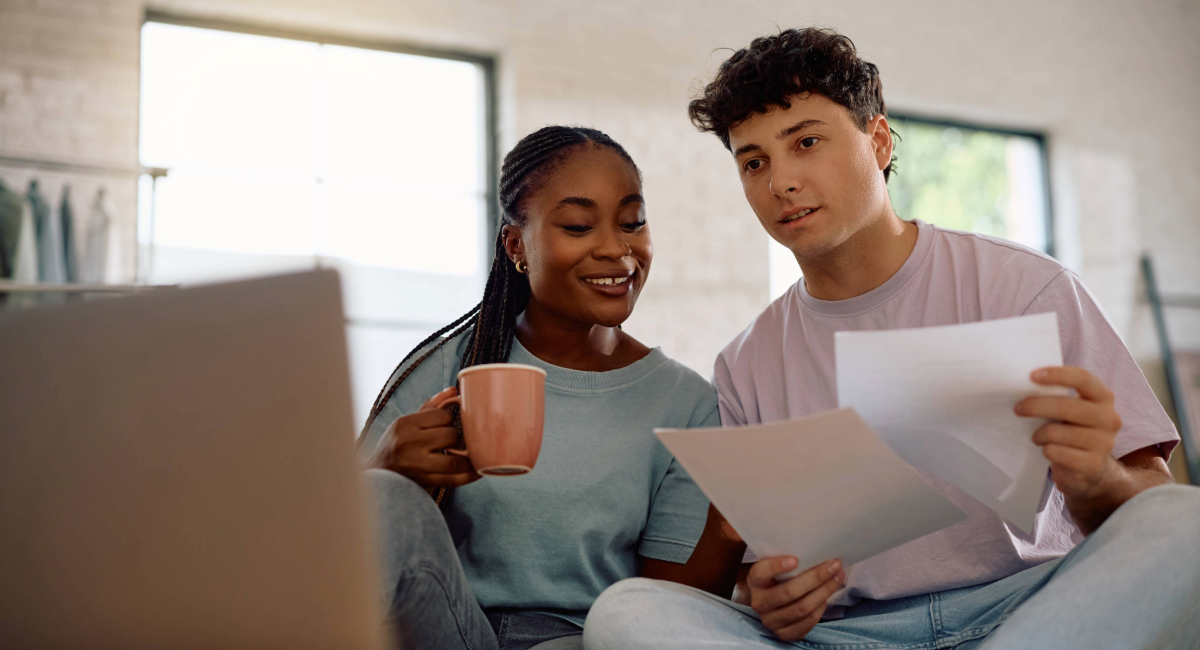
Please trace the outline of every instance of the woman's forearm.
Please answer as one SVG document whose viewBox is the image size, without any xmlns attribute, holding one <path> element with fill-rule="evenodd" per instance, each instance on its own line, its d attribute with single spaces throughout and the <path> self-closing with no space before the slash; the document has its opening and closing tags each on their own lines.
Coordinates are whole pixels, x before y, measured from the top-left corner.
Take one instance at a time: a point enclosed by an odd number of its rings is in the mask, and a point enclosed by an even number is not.
<svg viewBox="0 0 1200 650">
<path fill-rule="evenodd" d="M 743 542 L 732 541 L 722 533 L 718 515 L 710 504 L 707 521 L 702 536 L 685 565 L 662 560 L 644 559 L 641 572 L 642 577 L 671 581 L 694 587 L 724 598 L 730 598 L 737 579 L 746 546 Z"/>
</svg>

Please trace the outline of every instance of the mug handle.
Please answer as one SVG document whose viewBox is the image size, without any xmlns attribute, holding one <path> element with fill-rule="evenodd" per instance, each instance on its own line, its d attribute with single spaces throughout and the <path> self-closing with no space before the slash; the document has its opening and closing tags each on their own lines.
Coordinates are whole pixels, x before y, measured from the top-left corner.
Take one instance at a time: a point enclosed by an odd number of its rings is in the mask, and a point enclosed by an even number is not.
<svg viewBox="0 0 1200 650">
<path fill-rule="evenodd" d="M 462 395 L 458 395 L 446 399 L 436 404 L 434 408 L 444 408 L 455 403 L 461 407 Z M 447 454 L 462 457 L 468 457 L 468 453 L 465 449 L 463 450 L 451 448 L 446 448 L 442 451 Z"/>
</svg>

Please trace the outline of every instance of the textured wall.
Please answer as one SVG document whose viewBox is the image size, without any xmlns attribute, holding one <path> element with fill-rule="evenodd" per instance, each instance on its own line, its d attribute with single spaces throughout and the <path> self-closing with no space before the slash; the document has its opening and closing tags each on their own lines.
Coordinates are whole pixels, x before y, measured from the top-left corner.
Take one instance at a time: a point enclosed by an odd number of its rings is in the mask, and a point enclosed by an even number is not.
<svg viewBox="0 0 1200 650">
<path fill-rule="evenodd" d="M 1167 291 L 1200 293 L 1200 151 L 1192 113 L 1200 103 L 1200 6 L 1190 0 L 1154 0 L 1142 3 L 1026 0 L 990 4 L 931 0 L 908 2 L 686 1 L 441 0 L 432 3 L 409 0 L 160 0 L 148 6 L 159 11 L 478 51 L 495 55 L 500 63 L 502 148 L 548 122 L 596 125 L 626 145 L 643 170 L 657 254 L 650 284 L 628 330 L 708 375 L 715 352 L 747 323 L 767 301 L 766 241 L 742 197 L 728 156 L 714 138 L 693 132 L 683 112 L 690 92 L 728 54 L 716 48 L 744 45 L 751 37 L 783 27 L 813 24 L 835 27 L 854 38 L 865 56 L 880 65 L 890 106 L 907 111 L 1040 129 L 1049 133 L 1060 258 L 1081 272 L 1155 382 L 1157 348 L 1147 309 L 1141 301 L 1135 257 L 1144 249 L 1154 252 Z M 146 4 L 140 0 L 0 0 L 0 153 L 133 166 L 137 155 L 138 33 Z M 135 194 L 132 180 L 110 180 L 123 212 L 125 235 L 132 241 Z M 1170 320 L 1177 340 L 1200 348 L 1200 315 L 1174 314 Z M 18 171 L 0 169 L 7 179 L 23 178 Z"/>
</svg>

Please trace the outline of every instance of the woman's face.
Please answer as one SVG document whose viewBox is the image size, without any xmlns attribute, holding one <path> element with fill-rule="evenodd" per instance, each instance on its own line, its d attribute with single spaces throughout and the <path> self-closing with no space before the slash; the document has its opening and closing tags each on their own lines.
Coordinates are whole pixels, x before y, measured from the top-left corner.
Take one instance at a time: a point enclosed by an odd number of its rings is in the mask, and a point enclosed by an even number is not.
<svg viewBox="0 0 1200 650">
<path fill-rule="evenodd" d="M 570 320 L 613 327 L 628 319 L 649 273 L 653 250 L 638 174 L 633 167 L 613 150 L 585 143 L 570 150 L 566 157 L 524 201 L 525 226 L 504 226 L 503 233 L 509 258 L 527 263 L 531 292 L 531 305 Z"/>
</svg>

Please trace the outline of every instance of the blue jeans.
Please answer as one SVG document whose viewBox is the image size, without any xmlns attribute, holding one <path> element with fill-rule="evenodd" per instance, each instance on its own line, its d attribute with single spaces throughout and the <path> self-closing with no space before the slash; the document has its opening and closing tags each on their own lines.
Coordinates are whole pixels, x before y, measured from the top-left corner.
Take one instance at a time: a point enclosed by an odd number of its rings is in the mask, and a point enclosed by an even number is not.
<svg viewBox="0 0 1200 650">
<path fill-rule="evenodd" d="M 865 600 L 848 609 L 844 619 L 823 621 L 802 640 L 790 644 L 777 639 L 750 608 L 680 585 L 638 578 L 620 582 L 605 591 L 593 605 L 585 625 L 584 646 L 589 650 L 703 648 L 803 648 L 813 650 L 1016 650 L 1035 649 L 1194 650 L 1200 647 L 1200 488 L 1172 485 L 1153 488 L 1136 496 L 1111 515 L 1104 525 L 1066 556 L 991 583 L 964 588 L 885 601 Z"/>
<path fill-rule="evenodd" d="M 465 577 L 451 537 L 441 512 L 426 492 L 410 480 L 393 472 L 382 470 L 366 470 L 364 476 L 375 505 L 383 591 L 381 600 L 396 641 L 404 650 L 447 649 L 480 650 L 576 650 L 581 648 L 581 630 L 577 625 L 547 613 L 515 610 L 485 611 L 478 604 Z"/>
</svg>

